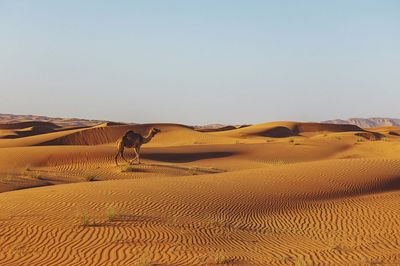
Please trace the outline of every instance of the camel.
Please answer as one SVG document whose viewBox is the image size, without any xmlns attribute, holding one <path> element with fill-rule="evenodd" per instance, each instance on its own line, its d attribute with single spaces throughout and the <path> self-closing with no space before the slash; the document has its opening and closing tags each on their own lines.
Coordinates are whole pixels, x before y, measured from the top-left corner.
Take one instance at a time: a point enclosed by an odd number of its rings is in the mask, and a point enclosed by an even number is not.
<svg viewBox="0 0 400 266">
<path fill-rule="evenodd" d="M 140 150 L 142 145 L 151 141 L 154 136 L 158 133 L 162 131 L 161 130 L 156 128 L 151 128 L 147 136 L 143 136 L 131 130 L 127 131 L 122 137 L 117 140 L 117 144 L 118 152 L 115 157 L 115 161 L 117 166 L 118 166 L 118 157 L 120 154 L 122 158 L 127 162 L 128 162 L 125 158 L 123 153 L 125 148 L 134 148 L 135 156 L 132 160 L 128 161 L 131 165 L 136 160 L 138 160 L 138 164 L 140 164 Z"/>
</svg>

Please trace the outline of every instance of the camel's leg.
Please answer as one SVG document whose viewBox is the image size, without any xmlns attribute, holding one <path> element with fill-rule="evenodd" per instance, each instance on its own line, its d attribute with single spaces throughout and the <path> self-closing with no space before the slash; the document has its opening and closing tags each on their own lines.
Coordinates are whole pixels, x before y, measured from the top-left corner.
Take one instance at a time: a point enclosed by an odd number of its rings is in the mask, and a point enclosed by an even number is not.
<svg viewBox="0 0 400 266">
<path fill-rule="evenodd" d="M 115 162 L 118 167 L 118 157 L 120 154 L 123 158 L 123 153 L 124 147 L 119 144 L 118 149 L 118 151 L 116 155 L 115 156 Z"/>
<path fill-rule="evenodd" d="M 137 149 L 137 152 L 138 164 L 141 164 L 140 159 L 140 151 L 141 147 L 140 145 Z"/>
<path fill-rule="evenodd" d="M 134 154 L 134 159 L 133 157 L 130 161 L 129 159 L 129 164 L 131 164 L 132 165 L 137 158 L 136 154 L 135 156 Z"/>
<path fill-rule="evenodd" d="M 120 153 L 121 153 L 121 157 L 127 162 L 128 162 L 124 156 L 124 146 L 122 146 Z"/>
<path fill-rule="evenodd" d="M 117 140 L 117 145 L 118 151 L 116 155 L 115 156 L 115 162 L 118 167 L 118 156 L 120 156 L 120 154 L 122 158 L 126 161 L 126 160 L 123 153 L 124 151 L 125 145 L 124 147 L 124 142 L 123 138 Z"/>
<path fill-rule="evenodd" d="M 136 159 L 138 162 L 139 165 L 140 163 L 140 156 L 139 152 L 140 148 L 139 147 L 135 147 L 134 150 L 136 155 Z"/>
<path fill-rule="evenodd" d="M 133 158 L 130 160 L 129 159 L 129 164 L 133 164 L 136 160 L 138 156 L 137 151 L 136 153 L 136 149 L 137 148 L 133 147 L 133 152 L 135 153 Z"/>
<path fill-rule="evenodd" d="M 118 156 L 120 155 L 120 151 L 119 150 L 115 156 L 115 162 L 118 167 Z"/>
<path fill-rule="evenodd" d="M 134 147 L 134 150 L 135 156 L 130 162 L 130 164 L 133 164 L 134 161 L 139 159 L 139 155 L 138 151 L 136 147 Z M 140 165 L 140 160 L 139 163 Z"/>
</svg>

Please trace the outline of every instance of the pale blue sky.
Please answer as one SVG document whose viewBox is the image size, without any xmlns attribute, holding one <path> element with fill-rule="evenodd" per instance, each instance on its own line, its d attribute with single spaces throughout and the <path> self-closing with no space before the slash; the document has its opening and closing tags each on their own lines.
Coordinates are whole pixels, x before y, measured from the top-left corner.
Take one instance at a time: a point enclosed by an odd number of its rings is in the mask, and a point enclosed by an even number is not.
<svg viewBox="0 0 400 266">
<path fill-rule="evenodd" d="M 174 122 L 190 124 L 221 123 L 253 123 L 277 120 L 317 121 L 335 118 L 383 116 L 400 117 L 400 0 L 383 0 L 301 1 L 296 0 L 256 1 L 247 0 L 151 1 L 85 1 L 81 0 L 39 1 L 0 0 L 0 113 L 31 114 L 54 116 L 91 118 L 133 122 Z"/>
</svg>

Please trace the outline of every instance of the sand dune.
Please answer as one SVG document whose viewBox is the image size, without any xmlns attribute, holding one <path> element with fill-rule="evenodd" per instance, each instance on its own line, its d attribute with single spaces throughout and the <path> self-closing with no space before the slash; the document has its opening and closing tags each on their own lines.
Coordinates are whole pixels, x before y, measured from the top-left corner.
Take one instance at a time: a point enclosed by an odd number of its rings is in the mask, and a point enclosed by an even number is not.
<svg viewBox="0 0 400 266">
<path fill-rule="evenodd" d="M 389 126 L 387 127 L 381 127 L 373 128 L 369 128 L 369 130 L 375 132 L 388 136 L 400 136 L 400 127 Z"/>
<path fill-rule="evenodd" d="M 256 125 L 218 133 L 223 135 L 235 137 L 256 137 L 254 136 L 282 138 L 292 136 L 303 135 L 307 135 L 307 133 L 318 134 L 326 132 L 363 132 L 364 130 L 355 125 L 339 124 L 332 124 L 310 123 L 286 122 L 274 122 Z"/>
<path fill-rule="evenodd" d="M 98 120 L 94 120 L 74 118 L 59 118 L 43 116 L 33 115 L 24 115 L 4 114 L 0 114 L 0 123 L 4 124 L 8 124 L 26 122 L 32 123 L 33 122 L 43 123 L 43 122 L 56 124 L 56 125 L 64 127 L 81 127 L 94 126 L 103 123 L 107 123 L 107 121 Z"/>
<path fill-rule="evenodd" d="M 390 132 L 398 132 L 397 128 L 375 128 L 366 130 L 350 125 L 333 125 L 310 123 L 276 122 L 216 132 L 200 132 L 184 125 L 170 124 L 125 125 L 105 124 L 87 128 L 63 129 L 48 133 L 39 132 L 33 136 L 0 140 L 0 250 L 0 265 L 399 265 L 400 199 L 400 137 Z M 143 148 L 143 164 L 114 166 L 115 140 L 129 128 L 144 134 L 152 127 L 160 128 L 162 132 Z M 128 150 L 127 158 L 133 154 Z"/>
<path fill-rule="evenodd" d="M 53 132 L 61 127 L 53 123 L 47 122 L 32 121 L 30 122 L 24 122 L 12 123 L 0 124 L 0 138 L 16 138 L 29 136 L 47 133 Z"/>
<path fill-rule="evenodd" d="M 95 145 L 113 143 L 128 130 L 132 130 L 145 136 L 153 126 L 162 130 L 163 134 L 156 138 L 150 145 L 166 145 L 171 146 L 175 145 L 196 144 L 223 143 L 233 143 L 232 139 L 223 138 L 205 134 L 194 130 L 187 126 L 174 124 L 144 124 L 140 125 L 126 125 L 108 126 L 94 127 L 84 130 L 77 131 L 49 140 L 39 144 L 42 145 Z"/>
<path fill-rule="evenodd" d="M 60 126 L 50 122 L 33 121 L 29 121 L 27 122 L 22 122 L 10 123 L 0 124 L 0 129 L 22 129 L 30 127 L 44 127 L 56 129 L 54 128 L 60 128 Z"/>
</svg>

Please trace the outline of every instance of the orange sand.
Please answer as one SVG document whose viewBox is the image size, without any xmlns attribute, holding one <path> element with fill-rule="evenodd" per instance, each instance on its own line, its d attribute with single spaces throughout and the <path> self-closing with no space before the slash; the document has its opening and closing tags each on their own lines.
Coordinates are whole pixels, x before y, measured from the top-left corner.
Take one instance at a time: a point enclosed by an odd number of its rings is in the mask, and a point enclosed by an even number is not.
<svg viewBox="0 0 400 266">
<path fill-rule="evenodd" d="M 364 129 L 353 126 L 287 122 L 276 122 L 223 131 L 199 132 L 185 126 L 172 124 L 124 125 L 110 123 L 88 128 L 59 129 L 46 126 L 48 131 L 34 129 L 45 125 L 20 125 L 0 128 L 0 136 L 15 136 L 0 139 L 0 257 L 0 265 L 267 265 L 400 265 L 400 133 L 400 128 L 391 127 Z M 113 158 L 116 152 L 115 140 L 129 129 L 143 133 L 154 125 L 163 131 L 143 147 L 142 165 L 115 165 Z M 128 150 L 127 158 L 133 154 Z"/>
</svg>

